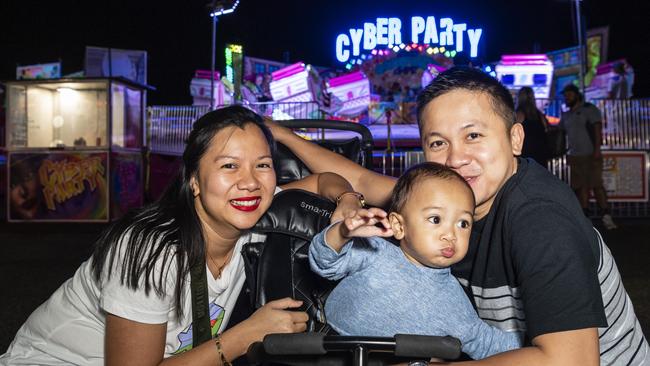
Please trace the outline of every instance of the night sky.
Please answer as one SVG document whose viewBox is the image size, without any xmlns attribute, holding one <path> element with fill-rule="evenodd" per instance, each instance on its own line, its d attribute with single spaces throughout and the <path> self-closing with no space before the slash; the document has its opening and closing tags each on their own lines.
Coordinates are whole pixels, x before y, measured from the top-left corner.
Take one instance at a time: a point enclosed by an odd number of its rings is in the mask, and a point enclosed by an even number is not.
<svg viewBox="0 0 650 366">
<path fill-rule="evenodd" d="M 336 36 L 377 17 L 400 17 L 403 23 L 403 37 L 410 37 L 410 16 L 452 17 L 456 23 L 465 22 L 470 27 L 483 27 L 481 59 L 486 62 L 499 60 L 501 54 L 544 52 L 570 47 L 576 44 L 572 21 L 572 2 L 559 0 L 535 1 L 474 0 L 434 1 L 339 0 L 317 1 L 262 1 L 242 0 L 234 13 L 220 17 L 217 29 L 217 68 L 223 70 L 223 43 L 242 43 L 246 55 L 281 61 L 287 51 L 291 62 L 300 61 L 326 67 L 337 66 L 334 49 Z M 85 45 L 94 46 L 146 50 L 148 54 L 148 82 L 158 90 L 149 94 L 149 104 L 190 104 L 189 83 L 195 69 L 210 69 L 211 23 L 203 0 L 167 1 L 136 0 L 100 1 L 49 1 L 1 0 L 0 5 L 2 24 L 0 35 L 0 80 L 15 79 L 15 66 L 62 61 L 63 75 L 82 70 Z M 633 66 L 636 74 L 635 96 L 650 97 L 650 35 L 645 1 L 623 1 L 583 0 L 582 7 L 588 28 L 610 25 L 609 60 L 626 57 Z"/>
</svg>

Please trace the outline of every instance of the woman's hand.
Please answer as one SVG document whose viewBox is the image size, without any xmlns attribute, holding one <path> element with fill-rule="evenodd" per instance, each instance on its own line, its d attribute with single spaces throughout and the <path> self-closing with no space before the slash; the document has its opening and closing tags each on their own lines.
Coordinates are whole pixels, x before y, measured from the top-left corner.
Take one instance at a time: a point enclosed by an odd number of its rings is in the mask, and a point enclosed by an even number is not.
<svg viewBox="0 0 650 366">
<path fill-rule="evenodd" d="M 269 302 L 263 306 L 241 324 L 246 326 L 250 332 L 250 343 L 261 341 L 265 335 L 273 333 L 294 333 L 306 331 L 306 324 L 308 320 L 308 316 L 306 312 L 290 310 L 302 306 L 302 301 L 291 299 L 293 298 L 285 298 Z"/>
</svg>

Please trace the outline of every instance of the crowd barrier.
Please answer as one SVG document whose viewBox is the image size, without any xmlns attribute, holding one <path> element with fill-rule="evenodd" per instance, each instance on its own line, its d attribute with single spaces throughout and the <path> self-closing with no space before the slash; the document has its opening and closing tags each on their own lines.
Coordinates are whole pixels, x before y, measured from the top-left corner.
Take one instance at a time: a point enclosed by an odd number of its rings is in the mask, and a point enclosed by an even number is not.
<svg viewBox="0 0 650 366">
<path fill-rule="evenodd" d="M 603 116 L 603 142 L 602 149 L 608 151 L 650 151 L 650 99 L 633 99 L 631 100 L 591 100 L 601 111 Z M 184 144 L 193 123 L 198 117 L 209 111 L 209 106 L 153 106 L 148 108 L 149 138 L 149 150 L 154 153 L 174 155 L 180 155 L 184 148 Z M 323 113 L 316 103 L 281 103 L 267 102 L 248 104 L 248 107 L 261 114 L 279 119 L 311 119 L 324 118 Z M 423 160 L 422 151 L 374 151 L 374 170 L 386 175 L 399 176 L 406 168 Z M 612 214 L 618 217 L 650 217 L 650 204 L 646 202 L 611 202 Z M 552 99 L 550 100 L 538 100 L 538 105 L 549 117 L 560 117 L 563 107 L 562 100 Z M 568 181 L 568 167 L 564 156 L 550 161 L 548 167 L 551 172 L 563 181 Z"/>
</svg>

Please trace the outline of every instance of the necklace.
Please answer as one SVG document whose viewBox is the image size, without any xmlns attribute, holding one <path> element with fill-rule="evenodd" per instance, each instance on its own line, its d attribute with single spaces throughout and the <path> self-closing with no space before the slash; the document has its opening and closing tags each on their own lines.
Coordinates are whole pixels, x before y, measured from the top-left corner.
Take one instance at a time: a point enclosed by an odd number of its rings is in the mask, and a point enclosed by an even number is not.
<svg viewBox="0 0 650 366">
<path fill-rule="evenodd" d="M 220 279 L 222 274 L 223 269 L 230 260 L 232 257 L 233 252 L 234 254 L 234 248 L 232 248 L 228 257 L 224 260 L 223 264 L 219 265 L 217 263 L 208 251 L 206 251 L 210 260 L 217 268 L 217 274 L 216 279 Z"/>
</svg>

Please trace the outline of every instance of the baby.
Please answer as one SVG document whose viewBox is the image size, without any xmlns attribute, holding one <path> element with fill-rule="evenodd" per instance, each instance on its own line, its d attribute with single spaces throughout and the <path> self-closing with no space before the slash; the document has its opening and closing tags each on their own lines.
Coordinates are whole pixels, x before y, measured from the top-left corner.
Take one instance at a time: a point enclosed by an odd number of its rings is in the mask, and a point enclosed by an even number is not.
<svg viewBox="0 0 650 366">
<path fill-rule="evenodd" d="M 450 266 L 460 261 L 467 253 L 473 218 L 475 203 L 471 188 L 462 177 L 449 168 L 433 163 L 423 163 L 408 169 L 398 181 L 393 191 L 390 215 L 378 208 L 360 209 L 316 235 L 311 244 L 309 254 L 311 269 L 325 278 L 341 281 L 328 297 L 325 308 L 326 320 L 341 335 L 378 336 L 393 336 L 398 333 L 445 336 L 449 335 L 461 340 L 463 352 L 475 359 L 481 359 L 494 354 L 521 347 L 521 339 L 519 333 L 502 331 L 485 323 L 479 318 L 462 288 L 450 271 Z M 391 236 L 400 241 L 399 247 L 382 238 Z"/>
</svg>

